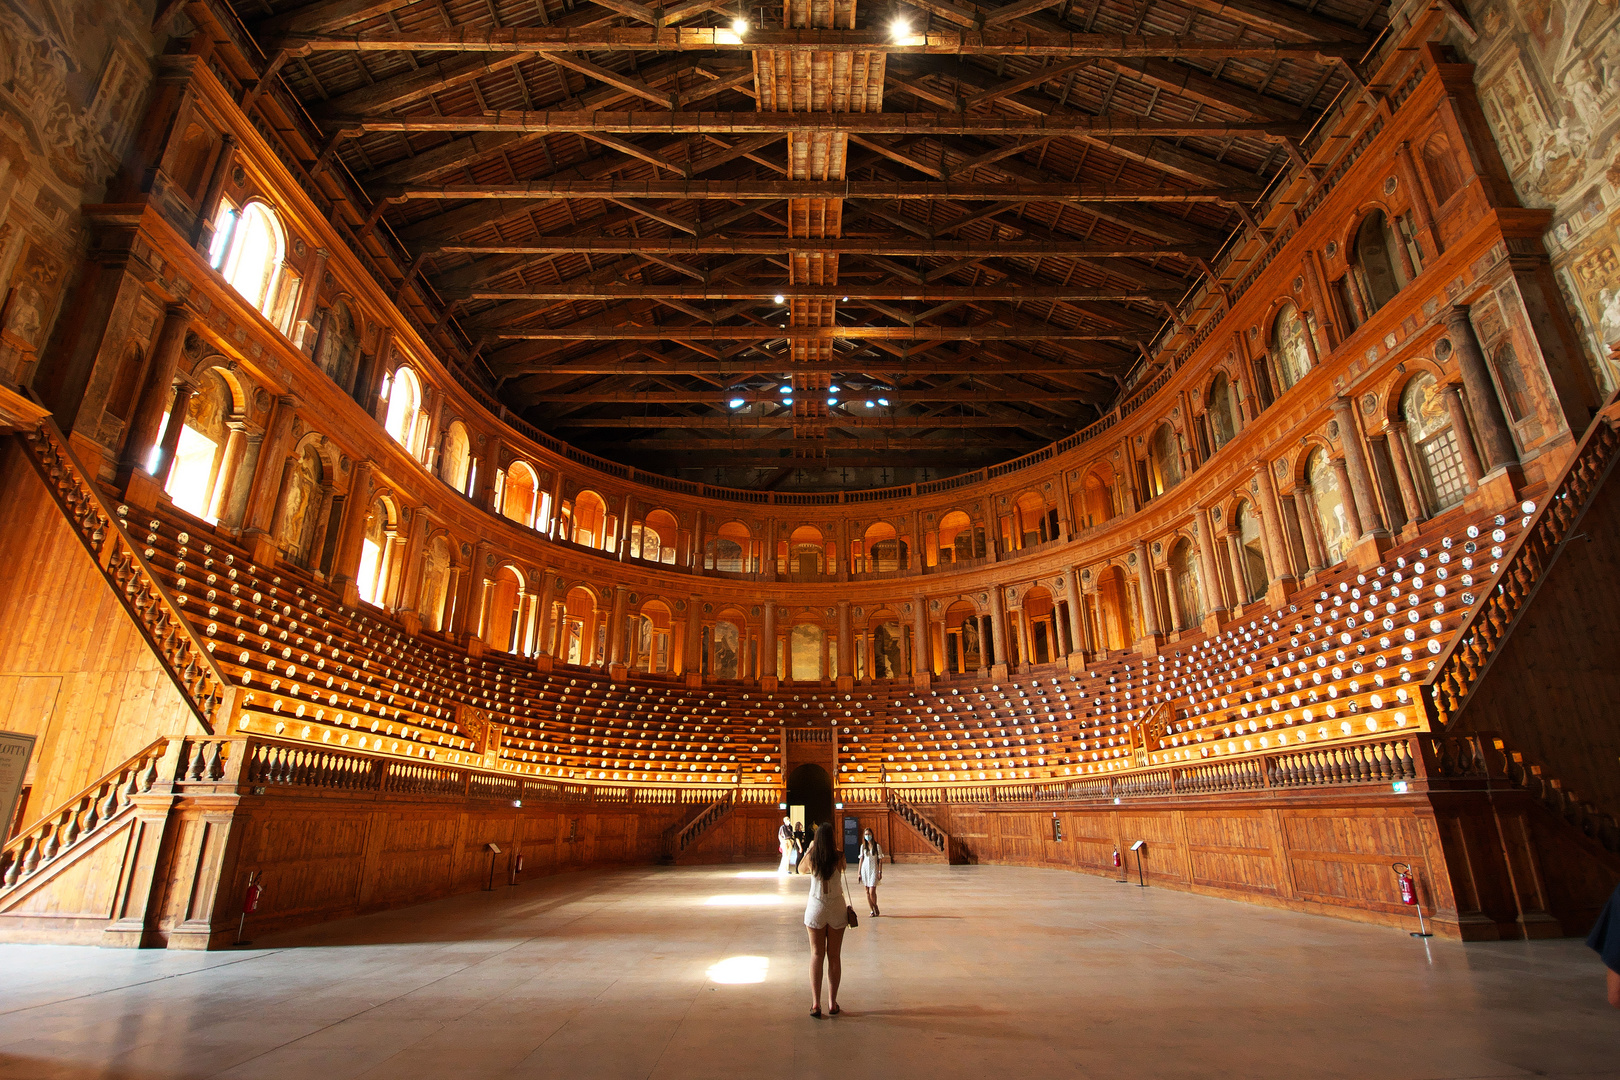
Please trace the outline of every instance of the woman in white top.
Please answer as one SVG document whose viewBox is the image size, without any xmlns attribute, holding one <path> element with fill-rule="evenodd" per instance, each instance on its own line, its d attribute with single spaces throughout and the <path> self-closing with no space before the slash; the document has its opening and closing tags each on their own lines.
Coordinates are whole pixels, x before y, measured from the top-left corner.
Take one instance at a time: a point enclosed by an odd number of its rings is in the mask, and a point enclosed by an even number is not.
<svg viewBox="0 0 1620 1080">
<path fill-rule="evenodd" d="M 858 878 L 865 889 L 871 915 L 876 916 L 880 915 L 877 899 L 877 887 L 882 879 L 882 870 L 885 854 L 882 848 L 875 840 L 871 829 L 866 829 L 859 850 Z"/>
<path fill-rule="evenodd" d="M 835 842 L 832 824 L 824 823 L 816 828 L 813 839 L 799 867 L 800 873 L 809 873 L 811 880 L 805 919 L 812 952 L 810 975 L 812 991 L 812 1017 L 821 1018 L 822 965 L 825 959 L 827 977 L 830 984 L 830 1015 L 839 1015 L 838 992 L 841 976 L 841 944 L 847 925 L 847 904 L 842 885 L 843 855 Z"/>
</svg>

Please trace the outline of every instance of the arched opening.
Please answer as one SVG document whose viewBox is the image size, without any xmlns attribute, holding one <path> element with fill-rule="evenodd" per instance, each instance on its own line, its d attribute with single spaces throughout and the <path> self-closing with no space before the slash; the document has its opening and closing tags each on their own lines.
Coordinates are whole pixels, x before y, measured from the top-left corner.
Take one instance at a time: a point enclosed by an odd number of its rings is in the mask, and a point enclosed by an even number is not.
<svg viewBox="0 0 1620 1080">
<path fill-rule="evenodd" d="M 825 564 L 825 546 L 822 533 L 816 526 L 802 525 L 793 530 L 785 544 L 785 572 L 796 578 L 814 578 L 823 575 Z"/>
<path fill-rule="evenodd" d="M 1430 515 L 1462 502 L 1467 492 L 1467 480 L 1456 435 L 1443 399 L 1443 391 L 1431 374 L 1423 372 L 1411 379 L 1401 393 L 1401 415 L 1406 424 L 1406 433 L 1412 452 L 1409 456 Z"/>
<path fill-rule="evenodd" d="M 384 429 L 413 456 L 418 456 L 419 433 L 426 418 L 421 408 L 423 397 L 420 381 L 412 369 L 402 366 L 383 384 L 382 395 L 388 403 Z"/>
<path fill-rule="evenodd" d="M 593 664 L 598 653 L 598 617 L 596 599 L 593 593 L 584 587 L 576 586 L 568 591 L 564 599 L 560 631 L 560 652 L 566 663 L 578 665 Z"/>
<path fill-rule="evenodd" d="M 892 610 L 884 609 L 874 613 L 869 617 L 868 654 L 869 673 L 865 677 L 876 679 L 895 679 L 904 677 L 910 670 L 908 655 L 909 635 Z"/>
<path fill-rule="evenodd" d="M 524 461 L 515 461 L 509 465 L 500 481 L 500 504 L 502 516 L 526 526 L 533 527 L 539 491 L 539 479 L 533 468 Z"/>
<path fill-rule="evenodd" d="M 1264 596 L 1269 584 L 1265 559 L 1260 520 L 1250 503 L 1244 502 L 1239 507 L 1234 517 L 1234 527 L 1238 541 L 1238 566 L 1242 579 L 1240 587 L 1247 603 Z"/>
<path fill-rule="evenodd" d="M 1023 625 L 1021 636 L 1026 637 L 1021 649 L 1015 649 L 1014 643 L 1009 642 L 1009 651 L 1016 654 L 1010 661 L 1016 663 L 1025 656 L 1030 664 L 1051 664 L 1062 651 L 1057 633 L 1054 602 L 1051 592 L 1042 586 L 1032 586 L 1025 594 L 1022 601 Z"/>
<path fill-rule="evenodd" d="M 957 601 L 947 608 L 944 615 L 944 657 L 947 673 L 960 675 L 976 672 L 985 666 L 981 640 L 981 629 L 979 617 L 975 606 L 967 601 Z"/>
<path fill-rule="evenodd" d="M 1049 506 L 1038 492 L 1025 491 L 1015 499 L 1011 515 L 1003 518 L 1003 540 L 1008 551 L 1031 547 L 1059 537 L 1057 509 Z"/>
<path fill-rule="evenodd" d="M 353 380 L 359 349 L 359 337 L 352 311 L 347 303 L 340 299 L 326 311 L 316 340 L 315 359 L 318 366 L 339 386 L 348 389 Z"/>
<path fill-rule="evenodd" d="M 1168 562 L 1180 623 L 1176 629 L 1183 630 L 1198 626 L 1204 618 L 1201 581 L 1197 552 L 1190 540 L 1183 537 L 1172 547 Z"/>
<path fill-rule="evenodd" d="M 650 599 L 643 603 L 639 614 L 631 620 L 629 646 L 627 653 L 635 670 L 652 673 L 664 673 L 670 671 L 672 632 L 672 615 L 667 605 L 662 600 Z"/>
<path fill-rule="evenodd" d="M 954 510 L 944 515 L 940 521 L 937 533 L 937 564 L 953 564 L 985 557 L 985 541 L 983 528 L 975 528 L 968 514 L 960 510 Z"/>
<path fill-rule="evenodd" d="M 213 242 L 213 264 L 232 287 L 251 305 L 268 316 L 275 296 L 275 288 L 285 257 L 285 232 L 275 212 L 263 202 L 250 202 L 240 213 L 233 212 L 217 226 Z"/>
<path fill-rule="evenodd" d="M 392 507 L 384 498 L 373 499 L 366 516 L 360 560 L 356 574 L 356 584 L 361 600 L 378 606 L 386 606 L 389 581 L 395 548 L 396 524 Z"/>
<path fill-rule="evenodd" d="M 1311 494 L 1325 565 L 1331 566 L 1345 560 L 1356 538 L 1349 535 L 1349 527 L 1343 492 L 1326 451 L 1319 447 L 1311 451 L 1306 463 L 1306 475 Z"/>
<path fill-rule="evenodd" d="M 440 535 L 430 540 L 424 555 L 418 604 L 418 610 L 427 629 L 441 632 L 445 627 L 447 611 L 448 585 L 451 556 L 450 544 L 446 536 Z"/>
<path fill-rule="evenodd" d="M 735 608 L 721 610 L 713 623 L 705 627 L 703 646 L 703 664 L 705 674 L 720 679 L 736 679 L 745 677 L 743 673 L 751 670 L 743 653 L 743 644 L 746 639 L 746 619 L 742 611 Z"/>
<path fill-rule="evenodd" d="M 789 677 L 795 681 L 815 682 L 822 679 L 823 659 L 825 648 L 825 635 L 822 626 L 809 623 L 799 623 L 792 627 L 789 635 L 788 650 Z"/>
<path fill-rule="evenodd" d="M 893 525 L 886 522 L 878 522 L 868 527 L 863 536 L 862 543 L 866 553 L 863 564 L 858 561 L 857 568 L 872 572 L 891 572 L 905 569 L 908 562 L 908 546 L 905 540 L 899 537 Z"/>
<path fill-rule="evenodd" d="M 1225 372 L 1217 372 L 1210 384 L 1206 398 L 1206 409 L 1209 420 L 1213 450 L 1219 449 L 1234 438 L 1238 430 L 1238 413 L 1235 389 Z"/>
<path fill-rule="evenodd" d="M 660 509 L 649 512 L 644 521 L 633 525 L 630 536 L 630 556 L 652 562 L 671 564 L 676 562 L 676 544 L 679 533 L 678 521 L 672 513 Z"/>
<path fill-rule="evenodd" d="M 1084 527 L 1093 527 L 1110 520 L 1114 515 L 1111 479 L 1101 466 L 1087 473 L 1079 496 L 1076 517 Z"/>
<path fill-rule="evenodd" d="M 1273 323 L 1272 340 L 1274 365 L 1283 391 L 1289 389 L 1305 376 L 1311 367 L 1310 353 L 1306 337 L 1307 329 L 1295 305 L 1290 302 L 1283 305 L 1279 310 Z"/>
<path fill-rule="evenodd" d="M 440 476 L 449 486 L 464 494 L 469 493 L 471 446 L 469 435 L 464 425 L 459 420 L 451 422 L 445 435 L 443 455 L 440 464 Z"/>
<path fill-rule="evenodd" d="M 1380 210 L 1373 210 L 1363 220 L 1357 231 L 1355 243 L 1356 268 L 1360 274 L 1359 278 L 1368 315 L 1378 310 L 1394 298 L 1407 281 L 1396 255 L 1398 240 L 1386 215 Z"/>
<path fill-rule="evenodd" d="M 586 490 L 579 493 L 572 502 L 571 541 L 584 547 L 606 549 L 609 543 L 607 511 L 605 500 L 593 491 Z"/>
<path fill-rule="evenodd" d="M 1097 598 L 1101 625 L 1096 628 L 1100 639 L 1109 651 L 1128 649 L 1140 636 L 1134 589 L 1130 589 L 1123 569 L 1115 564 L 1102 569 L 1098 579 Z"/>
<path fill-rule="evenodd" d="M 757 573 L 757 563 L 752 557 L 753 542 L 749 528 L 741 522 L 733 521 L 722 524 L 719 528 L 716 537 L 708 542 L 705 553 L 705 569 L 735 573 L 750 572 L 750 567 Z"/>
<path fill-rule="evenodd" d="M 1168 421 L 1160 424 L 1151 437 L 1149 447 L 1149 481 L 1151 495 L 1155 497 L 1163 494 L 1179 484 L 1182 478 L 1178 437 Z"/>
<path fill-rule="evenodd" d="M 497 571 L 487 588 L 483 639 L 492 648 L 514 654 L 526 653 L 525 585 L 523 575 L 514 567 L 504 564 Z"/>
<path fill-rule="evenodd" d="M 798 766 L 790 773 L 787 780 L 787 801 L 789 805 L 789 816 L 804 820 L 807 836 L 812 832 L 815 825 L 832 822 L 833 804 L 833 787 L 831 777 L 824 768 L 816 764 L 809 763 Z"/>
<path fill-rule="evenodd" d="M 279 526 L 275 531 L 277 541 L 290 561 L 308 569 L 318 568 L 313 550 L 328 498 L 324 460 L 314 446 L 305 445 L 295 460 L 282 505 L 277 515 Z"/>
<path fill-rule="evenodd" d="M 225 490 L 232 479 L 223 474 L 225 449 L 229 436 L 227 421 L 233 407 L 233 397 L 224 379 L 213 370 L 202 374 L 197 391 L 191 395 L 186 405 L 182 429 L 165 488 L 176 506 L 212 523 L 219 520 Z M 169 422 L 167 416 L 160 430 L 165 430 Z"/>
</svg>

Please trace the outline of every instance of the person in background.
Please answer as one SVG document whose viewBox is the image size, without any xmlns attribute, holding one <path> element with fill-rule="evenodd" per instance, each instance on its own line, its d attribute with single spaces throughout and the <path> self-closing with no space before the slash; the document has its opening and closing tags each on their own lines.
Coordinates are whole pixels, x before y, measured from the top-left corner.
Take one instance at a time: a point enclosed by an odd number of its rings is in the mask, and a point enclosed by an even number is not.
<svg viewBox="0 0 1620 1080">
<path fill-rule="evenodd" d="M 777 873 L 796 873 L 797 858 L 793 831 L 790 817 L 784 817 L 778 831 L 780 859 Z"/>
<path fill-rule="evenodd" d="M 809 873 L 812 878 L 805 916 L 811 951 L 812 1018 L 822 1018 L 821 999 L 824 961 L 829 989 L 830 1015 L 839 1015 L 838 993 L 841 979 L 841 943 L 848 924 L 848 905 L 842 882 L 844 860 L 830 824 L 822 824 L 816 828 L 813 840 L 799 868 L 801 873 Z"/>
<path fill-rule="evenodd" d="M 1620 886 L 1618 886 L 1601 912 L 1585 944 L 1599 954 L 1606 968 L 1608 1004 L 1620 1009 Z"/>
<path fill-rule="evenodd" d="M 882 879 L 882 870 L 885 854 L 881 847 L 875 840 L 871 829 L 866 829 L 859 848 L 858 877 L 865 889 L 871 915 L 876 916 L 880 915 L 877 899 L 877 887 Z"/>
<path fill-rule="evenodd" d="M 802 822 L 794 825 L 793 830 L 794 862 L 796 866 L 802 861 L 806 851 L 806 838 L 804 826 Z"/>
</svg>

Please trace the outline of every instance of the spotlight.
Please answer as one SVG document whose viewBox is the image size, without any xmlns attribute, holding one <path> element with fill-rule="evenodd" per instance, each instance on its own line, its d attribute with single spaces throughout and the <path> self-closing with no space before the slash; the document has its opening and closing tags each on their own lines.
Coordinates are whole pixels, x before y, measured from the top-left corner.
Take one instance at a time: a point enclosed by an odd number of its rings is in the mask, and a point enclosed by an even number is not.
<svg viewBox="0 0 1620 1080">
<path fill-rule="evenodd" d="M 791 394 L 792 390 L 791 385 L 783 385 L 780 389 L 781 394 Z"/>
<path fill-rule="evenodd" d="M 742 408 L 745 404 L 745 400 L 742 398 L 734 398 L 729 400 L 729 407 L 733 409 Z"/>
<path fill-rule="evenodd" d="M 908 20 L 905 17 L 901 16 L 895 18 L 891 23 L 890 29 L 892 37 L 897 42 L 909 36 L 911 32 Z"/>
<path fill-rule="evenodd" d="M 775 304 L 782 305 L 785 301 L 785 296 L 781 293 L 776 293 L 773 298 Z"/>
<path fill-rule="evenodd" d="M 739 37 L 745 36 L 750 27 L 748 21 L 741 17 L 732 20 L 731 27 L 734 33 Z"/>
<path fill-rule="evenodd" d="M 889 400 L 886 398 L 878 398 L 878 404 L 885 407 L 889 405 Z"/>
<path fill-rule="evenodd" d="M 793 405 L 793 398 L 789 397 L 784 397 L 781 402 L 785 405 Z"/>
<path fill-rule="evenodd" d="M 830 397 L 827 399 L 827 403 L 829 406 L 837 404 L 838 399 L 835 397 Z"/>
<path fill-rule="evenodd" d="M 874 407 L 874 401 L 870 400 L 865 400 L 864 404 L 866 408 L 870 408 Z"/>
<path fill-rule="evenodd" d="M 828 388 L 831 393 L 836 393 L 840 392 L 840 388 L 836 385 L 832 385 Z"/>
</svg>

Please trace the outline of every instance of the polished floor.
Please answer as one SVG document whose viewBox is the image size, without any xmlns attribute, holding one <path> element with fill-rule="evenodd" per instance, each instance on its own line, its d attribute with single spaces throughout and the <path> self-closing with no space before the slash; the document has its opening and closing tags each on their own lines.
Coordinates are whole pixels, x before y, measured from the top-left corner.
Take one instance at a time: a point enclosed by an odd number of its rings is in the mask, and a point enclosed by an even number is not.
<svg viewBox="0 0 1620 1080">
<path fill-rule="evenodd" d="M 1473 944 L 1416 940 L 1401 932 L 1051 871 L 1012 868 L 903 866 L 891 869 L 879 896 L 885 915 L 848 932 L 840 1018 L 809 1018 L 803 879 L 731 868 L 650 868 L 571 874 L 270 938 L 247 950 L 204 954 L 0 945 L 0 1078 L 273 1078 L 277 1080 L 549 1078 L 807 1077 L 898 1080 L 996 1076 L 1301 1078 L 1620 1077 L 1620 1012 L 1604 1005 L 1602 968 L 1579 941 Z"/>
</svg>

